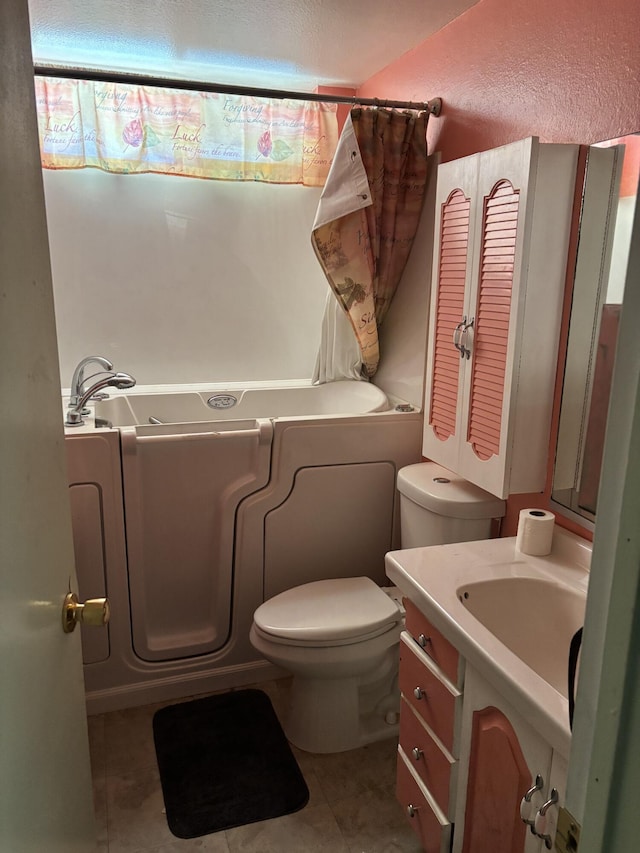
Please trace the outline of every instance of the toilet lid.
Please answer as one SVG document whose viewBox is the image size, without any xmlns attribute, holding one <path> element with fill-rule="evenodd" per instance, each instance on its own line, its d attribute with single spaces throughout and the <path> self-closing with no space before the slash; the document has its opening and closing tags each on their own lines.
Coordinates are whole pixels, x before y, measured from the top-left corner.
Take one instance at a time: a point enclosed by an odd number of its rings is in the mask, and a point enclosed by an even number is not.
<svg viewBox="0 0 640 853">
<path fill-rule="evenodd" d="M 272 636 L 289 640 L 312 641 L 325 641 L 354 640 L 374 632 L 379 633 L 390 628 L 401 620 L 401 614 L 397 604 L 367 577 L 358 577 L 317 581 L 296 587 L 279 594 L 260 605 L 254 615 L 254 622 L 259 629 Z"/>
</svg>

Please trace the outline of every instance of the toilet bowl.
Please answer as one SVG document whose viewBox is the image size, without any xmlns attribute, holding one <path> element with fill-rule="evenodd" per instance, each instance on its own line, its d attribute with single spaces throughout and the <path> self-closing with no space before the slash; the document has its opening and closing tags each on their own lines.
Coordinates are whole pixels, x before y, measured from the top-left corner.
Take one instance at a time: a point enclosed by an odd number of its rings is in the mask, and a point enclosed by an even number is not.
<svg viewBox="0 0 640 853">
<path fill-rule="evenodd" d="M 251 642 L 264 657 L 293 675 L 287 712 L 282 725 L 289 740 L 303 750 L 320 753 L 346 751 L 389 736 L 397 731 L 399 696 L 397 685 L 399 640 L 404 614 L 399 595 L 394 588 L 382 589 L 366 576 L 317 581 L 290 589 L 263 603 L 255 613 L 250 635 Z"/>
<path fill-rule="evenodd" d="M 382 588 L 366 576 L 316 581 L 291 588 L 262 603 L 255 612 L 250 635 L 251 643 L 265 658 L 293 675 L 288 706 L 282 724 L 289 741 L 303 750 L 319 753 L 341 752 L 397 734 L 400 696 L 398 686 L 399 638 L 405 622 L 401 594 L 393 587 Z M 505 502 L 431 462 L 409 466 L 398 471 L 402 547 L 416 547 L 482 539 L 490 537 L 492 519 L 505 515 Z"/>
</svg>

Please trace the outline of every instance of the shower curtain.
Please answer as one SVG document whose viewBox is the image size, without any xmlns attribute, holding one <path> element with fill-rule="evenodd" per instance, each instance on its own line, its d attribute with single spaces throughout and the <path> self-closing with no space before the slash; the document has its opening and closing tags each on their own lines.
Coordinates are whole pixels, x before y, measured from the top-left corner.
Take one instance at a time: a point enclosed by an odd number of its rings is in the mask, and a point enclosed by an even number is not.
<svg viewBox="0 0 640 853">
<path fill-rule="evenodd" d="M 421 214 L 427 175 L 427 153 L 426 134 L 428 113 L 356 108 L 351 111 L 346 123 L 321 197 L 312 232 L 312 243 L 330 286 L 322 326 L 320 347 L 313 377 L 314 384 L 343 379 L 369 379 L 375 374 L 379 361 L 378 329 L 386 314 L 407 261 Z"/>
</svg>

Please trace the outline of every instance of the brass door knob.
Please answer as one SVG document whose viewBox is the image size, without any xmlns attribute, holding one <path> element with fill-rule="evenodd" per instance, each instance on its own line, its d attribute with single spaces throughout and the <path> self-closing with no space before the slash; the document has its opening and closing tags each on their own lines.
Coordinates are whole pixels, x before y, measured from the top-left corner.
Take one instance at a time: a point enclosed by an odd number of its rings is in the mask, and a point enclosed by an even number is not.
<svg viewBox="0 0 640 853">
<path fill-rule="evenodd" d="M 99 627 L 106 626 L 110 617 L 110 606 L 107 598 L 90 599 L 81 604 L 75 593 L 69 592 L 65 597 L 62 612 L 62 626 L 65 633 L 72 633 L 78 623 Z"/>
</svg>

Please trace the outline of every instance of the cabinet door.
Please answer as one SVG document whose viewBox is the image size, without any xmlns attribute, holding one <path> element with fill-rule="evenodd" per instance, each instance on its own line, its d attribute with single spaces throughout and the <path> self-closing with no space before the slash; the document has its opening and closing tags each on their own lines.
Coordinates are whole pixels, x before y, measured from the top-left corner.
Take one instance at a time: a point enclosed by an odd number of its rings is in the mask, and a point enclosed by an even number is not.
<svg viewBox="0 0 640 853">
<path fill-rule="evenodd" d="M 426 387 L 423 454 L 502 499 L 513 493 L 540 491 L 544 488 L 563 295 L 576 180 L 577 146 L 541 144 L 534 137 L 440 166 L 438 179 L 432 302 Z"/>
<path fill-rule="evenodd" d="M 436 196 L 435 248 L 432 279 L 434 283 L 431 300 L 428 360 L 425 397 L 426 418 L 424 428 L 423 454 L 452 470 L 456 470 L 458 462 L 458 447 L 461 425 L 464 361 L 454 343 L 454 334 L 460 338 L 462 324 L 469 311 L 469 298 L 476 227 L 476 204 L 479 156 L 475 155 L 439 166 Z"/>
<path fill-rule="evenodd" d="M 505 490 L 505 475 L 514 360 L 516 356 L 517 332 L 523 263 L 527 249 L 527 208 L 532 148 L 536 140 L 527 139 L 492 151 L 483 152 L 479 162 L 477 197 L 478 215 L 476 224 L 477 232 L 470 285 L 468 322 L 473 323 L 463 340 L 465 348 L 471 352 L 465 371 L 462 398 L 462 432 L 460 444 L 459 470 L 466 477 L 501 497 Z"/>
<path fill-rule="evenodd" d="M 542 791 L 534 796 L 531 818 L 535 816 L 535 809 L 542 805 L 547 790 L 551 763 L 551 748 L 507 702 L 471 668 L 467 667 L 462 723 L 462 734 L 453 853 L 474 853 L 485 850 L 495 853 L 540 853 L 542 842 L 520 819 L 520 802 L 539 774 L 543 781 Z"/>
</svg>

